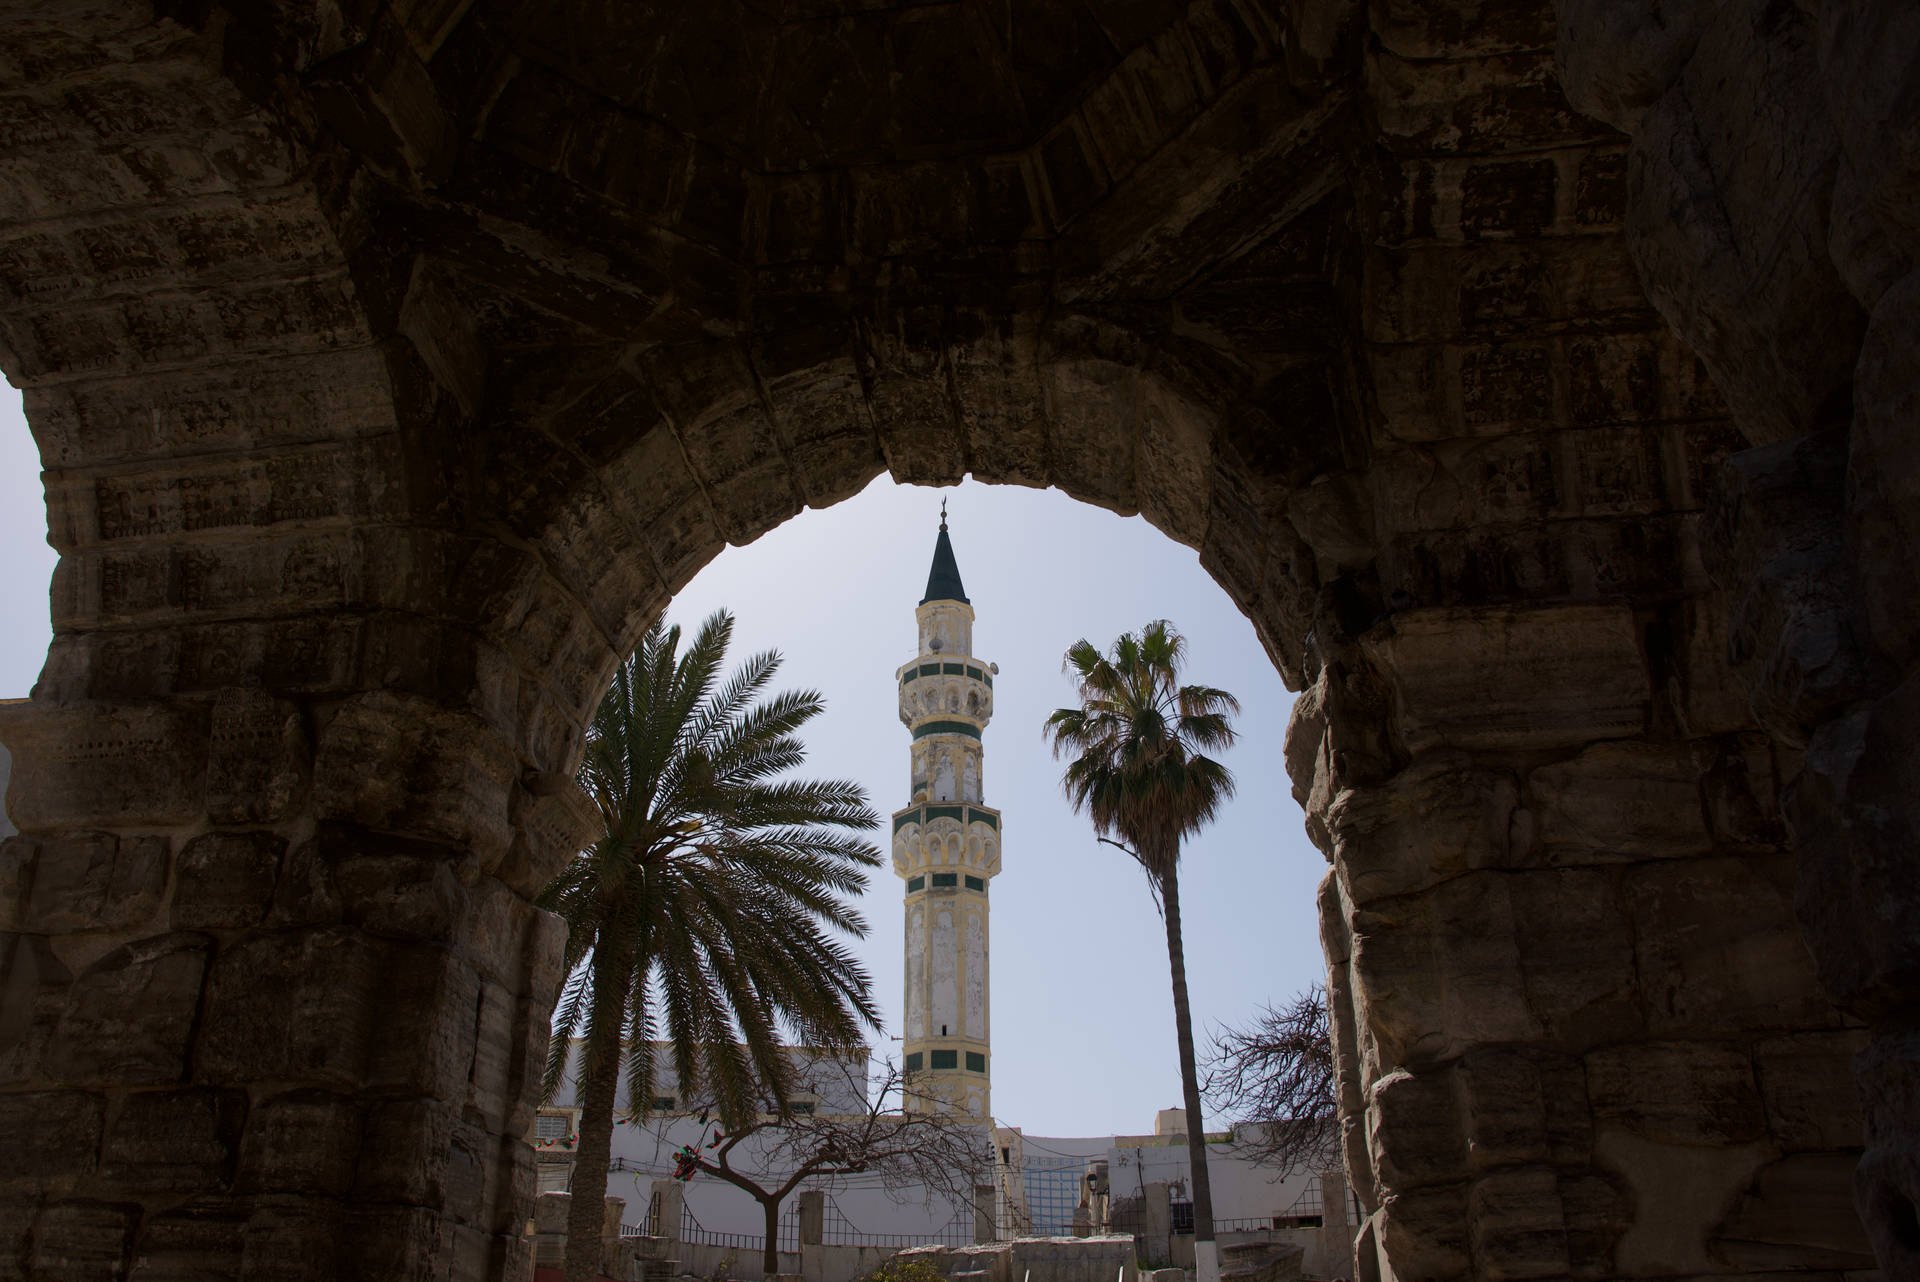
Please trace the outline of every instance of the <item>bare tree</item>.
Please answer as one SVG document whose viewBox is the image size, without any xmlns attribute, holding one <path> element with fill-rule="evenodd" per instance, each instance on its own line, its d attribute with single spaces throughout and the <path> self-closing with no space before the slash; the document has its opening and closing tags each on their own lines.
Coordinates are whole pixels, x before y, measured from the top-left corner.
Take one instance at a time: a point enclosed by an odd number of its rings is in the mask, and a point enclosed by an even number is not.
<svg viewBox="0 0 1920 1282">
<path fill-rule="evenodd" d="M 873 1173 L 889 1191 L 923 1190 L 926 1197 L 943 1196 L 956 1206 L 971 1206 L 977 1179 L 988 1161 L 992 1140 L 982 1122 L 944 1111 L 944 1101 L 918 1091 L 911 1076 L 889 1060 L 875 1061 L 864 1082 L 858 1079 L 869 1067 L 855 1060 L 832 1057 L 815 1060 L 814 1074 L 846 1073 L 848 1091 L 821 1089 L 817 1075 L 811 1083 L 823 1099 L 863 1097 L 865 1111 L 805 1113 L 794 1109 L 782 1114 L 770 1096 L 757 1119 L 728 1131 L 716 1130 L 717 1139 L 700 1148 L 684 1147 L 678 1155 L 683 1172 L 698 1169 L 740 1188 L 762 1206 L 765 1229 L 763 1273 L 770 1278 L 778 1272 L 777 1234 L 782 1202 L 805 1182 L 830 1185 L 838 1177 Z"/>
<path fill-rule="evenodd" d="M 1335 1070 L 1323 990 L 1317 987 L 1300 992 L 1279 1007 L 1265 1006 L 1250 1025 L 1217 1030 L 1203 1068 L 1203 1092 L 1212 1107 L 1242 1123 L 1235 1140 L 1256 1162 L 1278 1169 L 1282 1178 L 1301 1170 L 1321 1170 L 1338 1160 L 1340 1132 L 1335 1091 Z"/>
</svg>

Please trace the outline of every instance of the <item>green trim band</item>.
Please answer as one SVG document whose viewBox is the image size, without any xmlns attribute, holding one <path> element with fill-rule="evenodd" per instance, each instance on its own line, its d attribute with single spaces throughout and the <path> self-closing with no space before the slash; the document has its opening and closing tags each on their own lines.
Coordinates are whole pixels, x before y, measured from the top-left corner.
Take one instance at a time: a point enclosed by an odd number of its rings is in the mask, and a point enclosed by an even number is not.
<svg viewBox="0 0 1920 1282">
<path fill-rule="evenodd" d="M 966 1070 L 986 1074 L 986 1058 L 984 1054 L 976 1052 L 966 1052 L 965 1058 Z"/>
<path fill-rule="evenodd" d="M 925 882 L 924 877 L 917 876 L 908 880 L 906 884 L 907 893 L 915 893 L 920 891 L 924 888 Z"/>
<path fill-rule="evenodd" d="M 955 888 L 957 884 L 957 874 L 949 873 L 933 873 L 932 878 L 932 885 L 934 889 L 945 888 Z"/>
<path fill-rule="evenodd" d="M 913 730 L 912 739 L 917 740 L 931 735 L 942 734 L 960 734 L 980 740 L 982 736 L 980 729 L 968 723 L 950 720 L 942 720 L 929 723 Z"/>
<path fill-rule="evenodd" d="M 917 806 L 894 815 L 891 831 L 896 834 L 907 824 L 927 822 L 937 818 L 949 818 L 965 824 L 976 822 L 984 823 L 998 832 L 998 815 L 980 807 L 940 804 L 931 806 Z"/>
<path fill-rule="evenodd" d="M 986 888 L 984 880 L 980 878 L 969 875 L 964 878 L 966 888 L 970 890 L 984 892 Z"/>
</svg>

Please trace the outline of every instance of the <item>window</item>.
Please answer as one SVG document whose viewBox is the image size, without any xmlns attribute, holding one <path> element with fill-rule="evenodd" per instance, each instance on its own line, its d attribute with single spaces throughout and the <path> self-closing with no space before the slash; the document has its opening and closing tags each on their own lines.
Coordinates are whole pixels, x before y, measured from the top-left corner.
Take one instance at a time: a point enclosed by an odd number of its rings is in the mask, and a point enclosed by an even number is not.
<svg viewBox="0 0 1920 1282">
<path fill-rule="evenodd" d="M 789 1101 L 789 1113 L 796 1116 L 805 1116 L 814 1114 L 816 1107 L 815 1101 Z"/>
<path fill-rule="evenodd" d="M 536 1139 L 564 1139 L 570 1134 L 569 1117 L 563 1113 L 541 1113 L 536 1116 L 534 1135 Z"/>
<path fill-rule="evenodd" d="M 969 666 L 965 669 L 966 676 L 977 681 L 982 679 L 983 673 L 980 669 Z"/>
<path fill-rule="evenodd" d="M 985 884 L 983 879 L 969 875 L 965 877 L 965 884 L 967 889 L 977 891 L 985 891 Z"/>
<path fill-rule="evenodd" d="M 967 1071 L 986 1073 L 986 1058 L 983 1053 L 967 1052 L 965 1058 Z"/>
<path fill-rule="evenodd" d="M 676 1108 L 676 1097 L 664 1096 L 655 1096 L 652 1102 L 652 1108 L 657 1111 L 671 1111 Z"/>
<path fill-rule="evenodd" d="M 958 663 L 946 663 L 942 665 L 942 670 L 944 675 L 963 675 L 965 671 L 965 665 Z"/>
<path fill-rule="evenodd" d="M 905 1072 L 919 1072 L 923 1067 L 923 1055 L 919 1051 L 905 1055 Z"/>
<path fill-rule="evenodd" d="M 924 887 L 926 879 L 922 876 L 917 876 L 908 880 L 906 888 L 908 893 L 913 893 L 921 891 Z"/>
<path fill-rule="evenodd" d="M 936 888 L 948 887 L 957 887 L 957 874 L 949 873 L 934 873 L 932 877 L 932 885 Z"/>
<path fill-rule="evenodd" d="M 931 1053 L 931 1066 L 933 1070 L 953 1069 L 958 1066 L 958 1052 L 953 1050 L 935 1050 Z"/>
</svg>

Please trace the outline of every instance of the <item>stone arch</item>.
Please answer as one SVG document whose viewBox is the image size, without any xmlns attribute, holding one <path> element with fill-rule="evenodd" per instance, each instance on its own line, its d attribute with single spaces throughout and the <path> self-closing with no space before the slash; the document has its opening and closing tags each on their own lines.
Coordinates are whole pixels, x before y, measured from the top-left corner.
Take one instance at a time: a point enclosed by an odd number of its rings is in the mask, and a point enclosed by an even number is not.
<svg viewBox="0 0 1920 1282">
<path fill-rule="evenodd" d="M 1865 2 L 1818 23 L 1788 7 L 1730 3 L 1680 29 L 1566 0 L 1469 18 L 1408 5 L 1171 4 L 1135 25 L 1106 14 L 1085 65 L 1037 83 L 965 6 L 920 6 L 901 22 L 953 18 L 995 83 L 1034 82 L 1022 121 L 965 113 L 967 137 L 931 138 L 924 103 L 836 149 L 793 144 L 779 115 L 689 120 L 687 101 L 624 102 L 595 40 L 578 62 L 480 6 L 338 17 L 31 13 L 7 27 L 11 119 L 0 342 L 46 461 L 57 637 L 32 701 L 5 711 L 18 836 L 7 844 L 6 1130 L 55 1127 L 70 1146 L 21 1145 L 0 1253 L 212 1259 L 274 1275 L 308 1268 L 504 1278 L 520 1264 L 526 1094 L 557 969 L 556 932 L 527 899 L 590 824 L 567 782 L 586 714 L 621 651 L 708 557 L 873 478 L 1039 484 L 1152 522 L 1199 551 L 1301 695 L 1288 769 L 1331 870 L 1322 901 L 1350 1174 L 1367 1213 L 1359 1269 L 1410 1276 L 1806 1272 L 1865 1266 L 1843 1210 L 1860 1124 L 1839 1084 L 1861 1046 L 1869 1141 L 1862 1200 L 1888 1270 L 1911 1264 L 1913 1118 L 1897 1103 L 1912 1068 L 1912 607 L 1906 402 L 1915 320 L 1898 6 Z M 1722 1204 L 1676 1225 L 1634 1210 L 1670 1202 L 1681 1170 Z M 1808 939 L 1844 1017 L 1823 997 L 1793 921 L 1792 818 Z M 1760 154 L 1797 197 L 1779 207 L 1734 161 Z M 358 1134 L 352 1155 L 279 1136 Z"/>
</svg>

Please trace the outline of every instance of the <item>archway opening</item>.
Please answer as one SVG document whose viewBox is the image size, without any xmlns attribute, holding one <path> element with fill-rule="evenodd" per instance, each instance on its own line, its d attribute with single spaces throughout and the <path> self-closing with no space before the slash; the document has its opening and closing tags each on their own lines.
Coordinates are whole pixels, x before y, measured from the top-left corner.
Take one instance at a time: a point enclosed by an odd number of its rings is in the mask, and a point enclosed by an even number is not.
<svg viewBox="0 0 1920 1282">
<path fill-rule="evenodd" d="M 1101 645 L 1162 616 L 1182 628 L 1192 649 L 1187 678 L 1227 688 L 1241 698 L 1240 741 L 1226 757 L 1241 788 L 1225 815 L 1185 849 L 1182 892 L 1199 929 L 1187 945 L 1198 1038 L 1213 1024 L 1244 1022 L 1259 1004 L 1324 980 L 1313 898 L 1327 863 L 1304 837 L 1300 808 L 1285 791 L 1282 746 L 1292 700 L 1247 621 L 1185 549 L 1148 525 L 1044 491 L 968 483 L 948 492 L 953 543 L 975 611 L 974 655 L 996 662 L 994 717 L 985 734 L 984 793 L 1004 821 L 1003 870 L 994 882 L 993 975 L 994 1114 L 1039 1134 L 1150 1133 L 1155 1110 L 1177 1106 L 1179 1079 L 1171 1037 L 1164 939 L 1142 875 L 1121 853 L 1096 845 L 1086 820 L 1069 812 L 1039 727 L 1047 712 L 1073 698 L 1060 657 L 1081 636 Z M 898 721 L 893 670 L 914 655 L 913 610 L 925 581 L 939 511 L 936 491 L 896 485 L 884 476 L 831 509 L 806 512 L 749 545 L 724 551 L 676 595 L 666 617 L 690 631 L 715 607 L 736 613 L 735 657 L 773 647 L 787 657 L 779 682 L 822 689 L 829 708 L 808 733 L 810 774 L 857 778 L 883 815 L 908 804 L 908 734 Z M 863 903 L 873 929 L 861 951 L 875 979 L 891 1035 L 901 1032 L 901 905 L 898 879 L 881 869 Z"/>
</svg>

